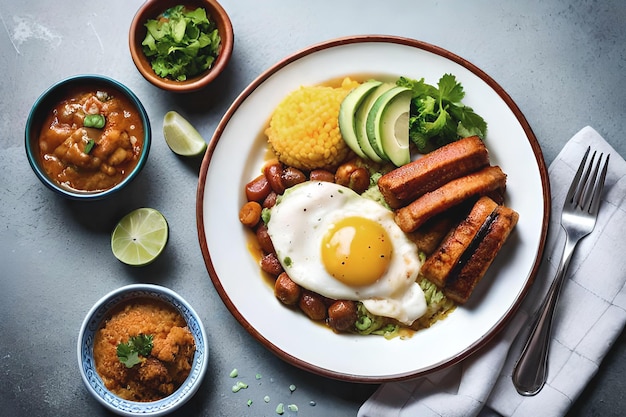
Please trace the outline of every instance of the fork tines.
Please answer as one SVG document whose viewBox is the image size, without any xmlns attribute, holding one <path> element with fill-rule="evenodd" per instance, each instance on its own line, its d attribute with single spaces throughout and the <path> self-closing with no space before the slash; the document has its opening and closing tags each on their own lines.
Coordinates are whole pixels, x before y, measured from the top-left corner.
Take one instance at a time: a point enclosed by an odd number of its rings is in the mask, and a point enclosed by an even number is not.
<svg viewBox="0 0 626 417">
<path fill-rule="evenodd" d="M 574 204 L 584 210 L 590 213 L 597 213 L 601 199 L 600 195 L 602 191 L 606 176 L 610 154 L 607 154 L 601 171 L 600 167 L 604 154 L 600 153 L 596 161 L 597 152 L 595 149 L 585 170 L 585 165 L 591 149 L 592 148 L 588 147 L 575 176 L 567 195 L 566 201 Z M 595 186 L 597 182 L 599 186 Z"/>
</svg>

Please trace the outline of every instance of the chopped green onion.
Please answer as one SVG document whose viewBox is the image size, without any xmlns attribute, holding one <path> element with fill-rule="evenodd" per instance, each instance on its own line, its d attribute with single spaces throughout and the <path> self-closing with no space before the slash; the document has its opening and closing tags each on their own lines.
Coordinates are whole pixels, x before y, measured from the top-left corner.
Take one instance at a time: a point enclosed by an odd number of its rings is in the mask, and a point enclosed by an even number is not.
<svg viewBox="0 0 626 417">
<path fill-rule="evenodd" d="M 106 121 L 105 116 L 100 114 L 90 114 L 85 116 L 83 123 L 84 127 L 88 127 L 100 129 L 104 128 Z"/>
<path fill-rule="evenodd" d="M 250 399 L 248 399 L 247 404 L 248 408 L 249 407 L 252 405 L 253 401 Z"/>
<path fill-rule="evenodd" d="M 362 331 L 367 329 L 371 326 L 372 322 L 372 321 L 369 317 L 364 315 L 365 316 L 360 316 L 356 322 L 355 321 L 355 326 L 358 330 L 362 330 Z"/>
<path fill-rule="evenodd" d="M 86 154 L 89 154 L 95 145 L 95 141 L 93 139 L 89 139 L 89 140 L 85 145 L 83 152 Z"/>
<path fill-rule="evenodd" d="M 269 403 L 270 399 L 270 397 L 266 395 L 265 397 L 264 395 L 264 401 L 265 403 Z"/>
<path fill-rule="evenodd" d="M 292 385 L 289 386 L 289 390 L 292 392 L 294 392 L 296 390 L 296 386 L 292 384 Z"/>
<path fill-rule="evenodd" d="M 241 390 L 241 389 L 245 389 L 249 387 L 248 386 L 246 383 L 239 381 L 232 387 L 232 392 L 235 393 Z"/>
<path fill-rule="evenodd" d="M 288 410 L 294 412 L 298 411 L 298 408 L 296 404 L 289 404 L 287 408 L 290 409 Z"/>
<path fill-rule="evenodd" d="M 276 413 L 280 415 L 284 414 L 284 405 L 283 403 L 279 403 L 276 408 Z"/>
<path fill-rule="evenodd" d="M 238 376 L 238 372 L 237 368 L 235 368 L 230 372 L 229 376 L 232 378 L 234 378 Z"/>
<path fill-rule="evenodd" d="M 257 373 L 255 376 L 255 379 L 260 380 L 262 377 L 262 375 Z"/>
</svg>

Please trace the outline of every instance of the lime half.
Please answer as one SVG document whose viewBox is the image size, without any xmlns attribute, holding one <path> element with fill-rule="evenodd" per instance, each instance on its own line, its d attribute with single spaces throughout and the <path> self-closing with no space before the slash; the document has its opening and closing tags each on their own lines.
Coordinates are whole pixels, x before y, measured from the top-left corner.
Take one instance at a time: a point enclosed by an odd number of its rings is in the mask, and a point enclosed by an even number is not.
<svg viewBox="0 0 626 417">
<path fill-rule="evenodd" d="M 163 122 L 163 132 L 165 140 L 172 151 L 177 154 L 183 156 L 196 156 L 202 154 L 207 149 L 207 144 L 200 134 L 185 118 L 175 111 L 170 111 L 165 114 Z"/>
<path fill-rule="evenodd" d="M 129 213 L 121 219 L 112 232 L 111 241 L 111 246 L 113 253 L 117 259 L 126 264 L 134 266 L 141 266 L 149 264 L 157 258 L 166 246 L 168 239 L 168 225 L 166 220 L 160 212 L 151 208 L 139 208 Z"/>
</svg>

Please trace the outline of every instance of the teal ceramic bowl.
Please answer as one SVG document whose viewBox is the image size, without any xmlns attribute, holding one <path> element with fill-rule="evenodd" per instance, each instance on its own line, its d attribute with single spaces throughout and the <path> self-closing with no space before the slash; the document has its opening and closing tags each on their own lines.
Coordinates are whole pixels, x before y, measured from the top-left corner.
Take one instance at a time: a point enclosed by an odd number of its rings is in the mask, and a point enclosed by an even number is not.
<svg viewBox="0 0 626 417">
<path fill-rule="evenodd" d="M 25 146 L 27 158 L 35 174 L 44 185 L 62 197 L 78 200 L 96 200 L 111 196 L 128 185 L 139 175 L 147 160 L 151 145 L 151 130 L 148 115 L 144 107 L 138 98 L 128 87 L 113 79 L 100 75 L 76 75 L 57 82 L 40 95 L 32 107 L 27 120 L 25 130 Z M 135 156 L 136 164 L 130 169 L 123 172 L 121 181 L 108 188 L 104 188 L 93 191 L 87 191 L 71 187 L 53 178 L 46 170 L 43 164 L 39 138 L 43 128 L 56 106 L 74 92 L 87 90 L 96 91 L 105 91 L 111 95 L 125 98 L 135 109 L 143 128 L 142 143 L 141 148 Z"/>
</svg>

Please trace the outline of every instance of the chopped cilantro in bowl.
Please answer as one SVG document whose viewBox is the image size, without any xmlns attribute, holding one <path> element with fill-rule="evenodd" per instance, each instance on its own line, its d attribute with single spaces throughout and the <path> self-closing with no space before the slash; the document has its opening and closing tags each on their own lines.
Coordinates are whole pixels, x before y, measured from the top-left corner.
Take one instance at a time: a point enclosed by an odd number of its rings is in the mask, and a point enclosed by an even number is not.
<svg viewBox="0 0 626 417">
<path fill-rule="evenodd" d="M 142 43 L 143 51 L 150 61 L 152 69 L 162 78 L 168 78 L 178 81 L 185 81 L 211 68 L 219 53 L 221 39 L 216 25 L 207 14 L 205 8 L 188 9 L 181 4 L 168 9 L 155 19 L 150 19 L 144 24 L 148 32 Z"/>
</svg>

